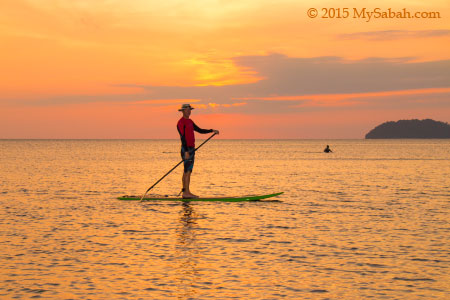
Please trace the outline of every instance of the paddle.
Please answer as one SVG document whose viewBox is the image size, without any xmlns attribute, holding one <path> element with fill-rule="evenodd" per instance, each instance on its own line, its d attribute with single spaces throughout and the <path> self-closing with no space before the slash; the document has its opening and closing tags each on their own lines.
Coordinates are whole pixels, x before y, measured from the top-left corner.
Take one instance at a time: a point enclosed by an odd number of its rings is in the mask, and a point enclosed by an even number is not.
<svg viewBox="0 0 450 300">
<path fill-rule="evenodd" d="M 140 201 L 141 203 L 143 199 L 149 191 L 161 181 L 175 169 L 182 163 L 187 159 L 183 159 L 177 164 L 168 172 L 161 178 L 149 188 L 147 190 L 141 198 Z M 196 151 L 203 145 L 207 142 L 213 137 L 217 134 L 215 133 L 212 135 L 207 139 L 200 145 L 196 148 L 195 147 L 194 152 Z"/>
</svg>

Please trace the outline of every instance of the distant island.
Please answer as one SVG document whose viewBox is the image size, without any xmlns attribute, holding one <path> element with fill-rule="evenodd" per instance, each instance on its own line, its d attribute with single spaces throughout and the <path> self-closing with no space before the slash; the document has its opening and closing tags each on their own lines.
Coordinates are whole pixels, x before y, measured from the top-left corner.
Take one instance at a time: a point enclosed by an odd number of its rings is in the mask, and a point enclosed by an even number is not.
<svg viewBox="0 0 450 300">
<path fill-rule="evenodd" d="M 365 135 L 365 139 L 403 139 L 407 138 L 428 139 L 443 139 L 450 138 L 450 124 L 430 119 L 419 120 L 415 119 L 411 120 L 403 120 L 386 122 L 376 127 Z"/>
</svg>

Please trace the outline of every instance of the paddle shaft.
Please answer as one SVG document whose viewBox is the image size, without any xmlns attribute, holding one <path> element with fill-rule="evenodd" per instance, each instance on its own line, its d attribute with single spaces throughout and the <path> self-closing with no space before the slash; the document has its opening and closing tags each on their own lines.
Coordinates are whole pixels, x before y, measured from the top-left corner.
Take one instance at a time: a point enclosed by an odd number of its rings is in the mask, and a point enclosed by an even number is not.
<svg viewBox="0 0 450 300">
<path fill-rule="evenodd" d="M 187 159 L 183 159 L 177 164 L 169 171 L 162 177 L 149 188 L 147 190 L 141 198 L 140 201 L 145 197 L 148 192 L 160 182 L 175 169 L 182 163 Z M 213 137 L 217 134 L 215 133 L 212 135 L 196 148 L 195 147 L 194 152 L 196 151 Z"/>
</svg>

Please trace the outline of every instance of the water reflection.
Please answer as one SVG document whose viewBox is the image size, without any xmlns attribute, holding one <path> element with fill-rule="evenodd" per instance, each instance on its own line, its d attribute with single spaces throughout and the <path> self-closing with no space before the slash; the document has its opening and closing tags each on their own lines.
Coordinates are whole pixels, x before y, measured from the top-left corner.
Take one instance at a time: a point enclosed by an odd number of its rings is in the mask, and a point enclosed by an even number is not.
<svg viewBox="0 0 450 300">
<path fill-rule="evenodd" d="M 194 229 L 197 224 L 196 217 L 194 210 L 190 202 L 182 202 L 182 210 L 180 214 L 180 222 L 181 226 L 178 234 L 179 242 L 180 247 L 183 248 L 187 247 L 188 248 L 195 243 L 195 233 Z"/>
<path fill-rule="evenodd" d="M 183 202 L 179 220 L 180 220 L 180 225 L 177 236 L 176 253 L 178 264 L 178 278 L 177 276 L 178 299 L 195 299 L 198 292 L 194 282 L 198 282 L 200 277 L 198 265 L 200 253 L 196 241 L 197 216 L 191 203 L 187 202 Z"/>
</svg>

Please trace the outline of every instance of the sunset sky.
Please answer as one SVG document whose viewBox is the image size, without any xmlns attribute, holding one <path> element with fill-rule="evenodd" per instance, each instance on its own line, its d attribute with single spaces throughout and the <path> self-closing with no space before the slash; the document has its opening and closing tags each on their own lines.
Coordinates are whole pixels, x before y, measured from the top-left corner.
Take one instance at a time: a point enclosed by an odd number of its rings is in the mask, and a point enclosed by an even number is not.
<svg viewBox="0 0 450 300">
<path fill-rule="evenodd" d="M 201 127 L 220 129 L 220 138 L 362 138 L 372 128 L 382 122 L 402 119 L 429 118 L 450 123 L 450 6 L 448 0 L 339 1 L 261 0 L 42 0 L 1 0 L 0 8 L 0 138 L 177 138 L 176 123 L 181 116 L 177 109 L 185 102 L 195 107 L 191 118 Z M 355 11 L 371 11 L 378 7 L 380 11 L 438 12 L 441 18 L 355 18 Z M 325 8 L 341 9 L 348 8 L 349 16 L 344 18 L 322 18 Z M 318 16 L 314 18 L 308 16 L 309 8 L 317 8 Z"/>
</svg>

